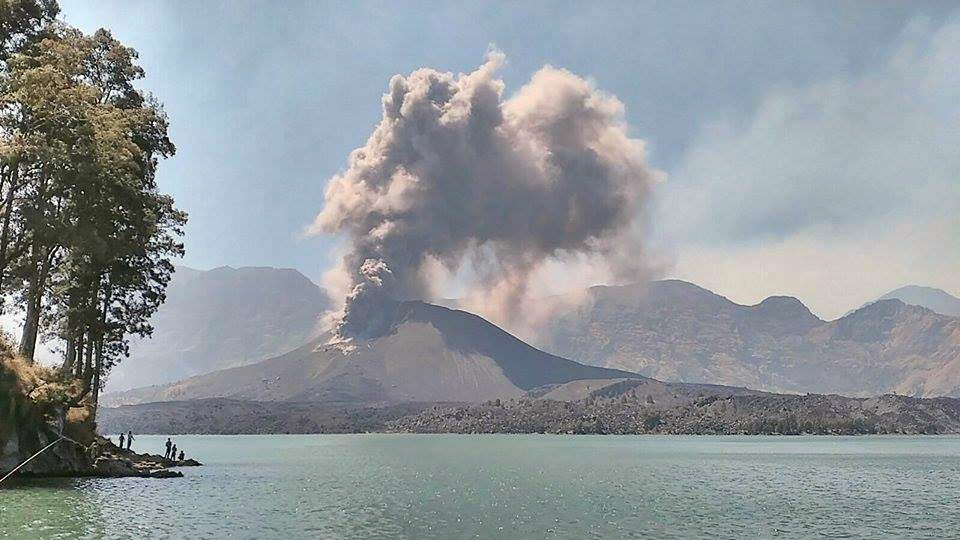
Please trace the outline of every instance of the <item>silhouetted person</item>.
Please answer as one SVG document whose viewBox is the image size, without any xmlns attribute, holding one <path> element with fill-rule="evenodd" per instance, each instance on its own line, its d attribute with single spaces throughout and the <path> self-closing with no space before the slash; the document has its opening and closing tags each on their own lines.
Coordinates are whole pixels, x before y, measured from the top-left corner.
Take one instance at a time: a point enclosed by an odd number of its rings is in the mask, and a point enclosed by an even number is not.
<svg viewBox="0 0 960 540">
<path fill-rule="evenodd" d="M 133 443 L 134 438 L 132 434 L 132 431 L 128 431 L 127 438 L 127 445 L 126 447 L 128 451 L 131 449 L 132 441 Z M 122 447 L 122 441 L 121 443 L 121 449 Z"/>
<path fill-rule="evenodd" d="M 122 432 L 119 437 L 119 448 L 122 450 L 124 447 L 125 436 Z"/>
<path fill-rule="evenodd" d="M 172 442 L 169 436 L 165 444 L 166 448 L 166 449 L 164 457 L 166 459 L 170 459 Z"/>
<path fill-rule="evenodd" d="M 184 459 L 184 451 L 181 450 L 179 454 L 178 461 L 181 461 L 181 463 Z"/>
<path fill-rule="evenodd" d="M 174 444 L 173 444 L 171 453 L 170 458 L 170 459 L 175 461 L 176 460 L 177 450 L 177 446 Z"/>
</svg>

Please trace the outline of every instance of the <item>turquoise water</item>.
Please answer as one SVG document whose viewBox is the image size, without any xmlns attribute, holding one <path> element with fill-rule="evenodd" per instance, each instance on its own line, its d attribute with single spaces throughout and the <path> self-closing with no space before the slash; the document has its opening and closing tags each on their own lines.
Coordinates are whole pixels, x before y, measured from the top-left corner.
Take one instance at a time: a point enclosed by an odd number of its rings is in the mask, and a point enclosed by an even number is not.
<svg viewBox="0 0 960 540">
<path fill-rule="evenodd" d="M 185 479 L 102 479 L 37 481 L 0 489 L 0 536 L 16 538 L 116 537 L 233 538 L 461 538 L 758 537 L 946 538 L 960 536 L 960 437 L 699 437 L 375 435 L 243 436 L 176 436 L 174 442 L 208 466 L 184 470 Z M 140 436 L 134 449 L 162 452 L 163 436 Z"/>
</svg>

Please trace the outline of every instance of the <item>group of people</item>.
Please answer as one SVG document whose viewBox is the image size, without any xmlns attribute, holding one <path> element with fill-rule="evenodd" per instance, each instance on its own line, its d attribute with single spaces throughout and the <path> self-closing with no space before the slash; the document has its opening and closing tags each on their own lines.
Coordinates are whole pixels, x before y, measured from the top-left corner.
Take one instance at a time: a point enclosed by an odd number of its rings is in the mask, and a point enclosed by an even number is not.
<svg viewBox="0 0 960 540">
<path fill-rule="evenodd" d="M 179 456 L 178 456 L 176 444 L 172 443 L 171 438 L 170 440 L 169 436 L 165 444 L 165 449 L 166 447 L 164 458 L 175 461 L 183 461 L 185 456 L 184 451 L 180 449 Z"/>
<path fill-rule="evenodd" d="M 176 444 L 175 445 L 169 436 L 165 444 L 165 451 L 164 458 L 173 461 L 183 461 L 185 458 L 185 454 L 183 450 L 178 451 Z M 129 452 L 134 438 L 132 431 L 128 431 L 125 436 L 122 432 L 119 437 L 119 447 L 122 451 L 125 447 Z M 94 449 L 91 453 L 98 453 L 96 449 Z M 96 442 L 94 442 L 94 448 L 96 447 Z"/>
<path fill-rule="evenodd" d="M 132 435 L 132 431 L 128 431 L 126 435 L 126 440 L 123 433 L 121 431 L 119 438 L 119 447 L 121 450 L 125 448 L 129 451 L 131 448 L 132 443 L 135 437 Z M 126 446 L 124 445 L 126 441 Z"/>
</svg>

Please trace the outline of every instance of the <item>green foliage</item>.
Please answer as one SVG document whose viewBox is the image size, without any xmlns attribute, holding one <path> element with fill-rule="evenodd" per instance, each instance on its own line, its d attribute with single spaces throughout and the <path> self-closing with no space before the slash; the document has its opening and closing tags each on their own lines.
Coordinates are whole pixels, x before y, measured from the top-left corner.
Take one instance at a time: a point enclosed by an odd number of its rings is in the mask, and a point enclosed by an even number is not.
<svg viewBox="0 0 960 540">
<path fill-rule="evenodd" d="M 107 371 L 127 354 L 127 337 L 151 333 L 149 318 L 161 304 L 173 269 L 171 259 L 184 253 L 180 238 L 187 216 L 176 208 L 172 198 L 158 191 L 155 176 L 159 161 L 176 152 L 168 136 L 168 121 L 158 101 L 136 89 L 135 82 L 145 76 L 134 49 L 124 46 L 103 28 L 90 36 L 53 19 L 58 11 L 57 3 L 47 0 L 0 0 L 0 40 L 3 44 L 0 81 L 0 298 L 14 297 L 26 320 L 18 352 L 30 363 L 38 338 L 57 337 L 66 343 L 62 375 L 83 381 L 81 395 L 99 388 Z M 62 393 L 50 386 L 41 400 L 59 400 Z"/>
<path fill-rule="evenodd" d="M 0 59 L 6 59 L 11 53 L 37 37 L 56 16 L 59 12 L 59 7 L 56 0 L 0 0 Z"/>
</svg>

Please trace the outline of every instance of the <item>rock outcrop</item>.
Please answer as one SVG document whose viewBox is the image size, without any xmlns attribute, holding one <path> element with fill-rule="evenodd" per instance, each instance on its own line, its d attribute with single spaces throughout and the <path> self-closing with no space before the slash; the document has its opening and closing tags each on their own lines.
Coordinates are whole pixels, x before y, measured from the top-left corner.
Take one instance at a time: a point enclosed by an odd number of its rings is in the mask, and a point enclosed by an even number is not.
<svg viewBox="0 0 960 540">
<path fill-rule="evenodd" d="M 16 357 L 8 343 L 0 340 L 0 478 L 14 471 L 17 477 L 91 476 L 106 477 L 130 476 L 168 478 L 183 475 L 169 468 L 188 464 L 165 460 L 159 456 L 141 455 L 118 447 L 108 440 L 96 434 L 96 428 L 91 412 L 94 408 L 86 401 L 81 407 L 66 408 L 77 388 L 62 381 L 54 371 L 26 363 Z"/>
</svg>

